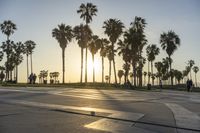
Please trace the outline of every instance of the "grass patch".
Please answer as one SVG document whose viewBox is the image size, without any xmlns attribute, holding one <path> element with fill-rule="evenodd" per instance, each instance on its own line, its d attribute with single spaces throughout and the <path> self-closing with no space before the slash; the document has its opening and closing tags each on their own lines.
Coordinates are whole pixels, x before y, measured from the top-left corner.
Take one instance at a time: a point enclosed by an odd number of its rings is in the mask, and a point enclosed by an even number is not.
<svg viewBox="0 0 200 133">
<path fill-rule="evenodd" d="M 147 86 L 139 87 L 133 87 L 131 88 L 125 85 L 114 84 L 100 83 L 74 83 L 56 84 L 35 84 L 19 83 L 15 84 L 7 83 L 3 83 L 2 86 L 13 87 L 44 87 L 61 88 L 73 88 L 90 89 L 101 89 L 110 90 L 114 89 L 127 90 L 131 90 L 146 91 L 159 91 L 160 89 L 160 87 L 158 86 L 152 86 L 150 90 L 147 89 Z M 167 85 L 163 85 L 163 90 L 168 90 L 183 91 L 187 91 L 186 87 L 183 83 L 182 85 L 173 85 L 175 86 Z M 200 88 L 198 87 L 193 87 L 192 91 L 195 92 L 200 92 Z"/>
</svg>

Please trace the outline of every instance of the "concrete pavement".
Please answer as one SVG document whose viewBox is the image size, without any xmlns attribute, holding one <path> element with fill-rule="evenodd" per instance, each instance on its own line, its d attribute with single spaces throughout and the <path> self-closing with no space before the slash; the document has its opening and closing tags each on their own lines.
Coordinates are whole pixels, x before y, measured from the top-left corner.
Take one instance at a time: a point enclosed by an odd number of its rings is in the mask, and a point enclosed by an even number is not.
<svg viewBox="0 0 200 133">
<path fill-rule="evenodd" d="M 108 132 L 132 132 L 141 133 L 145 132 L 154 133 L 160 132 L 164 133 L 189 132 L 200 132 L 200 112 L 200 93 L 192 93 L 172 91 L 152 92 L 148 92 L 129 90 L 109 90 L 87 89 L 83 89 L 47 88 L 1 88 L 0 90 L 0 132 L 24 132 L 28 131 L 33 132 Z M 95 115 L 90 113 L 95 111 Z"/>
</svg>

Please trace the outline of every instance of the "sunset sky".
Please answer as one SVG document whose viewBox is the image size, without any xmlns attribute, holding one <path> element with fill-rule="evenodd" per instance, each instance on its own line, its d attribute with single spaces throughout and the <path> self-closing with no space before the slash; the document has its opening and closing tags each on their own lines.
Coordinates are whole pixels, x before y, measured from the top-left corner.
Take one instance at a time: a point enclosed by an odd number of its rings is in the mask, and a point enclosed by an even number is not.
<svg viewBox="0 0 200 133">
<path fill-rule="evenodd" d="M 147 25 L 145 32 L 148 40 L 148 44 L 156 44 L 160 47 L 159 39 L 161 33 L 166 32 L 169 30 L 174 30 L 179 36 L 181 40 L 181 45 L 172 57 L 174 61 L 172 67 L 181 71 L 185 69 L 186 63 L 188 60 L 193 59 L 198 67 L 200 67 L 200 42 L 199 44 L 200 37 L 199 33 L 200 29 L 200 0 L 92 0 L 88 1 L 82 0 L 0 0 L 0 24 L 5 20 L 12 20 L 17 26 L 17 31 L 11 36 L 11 40 L 24 42 L 28 40 L 32 40 L 36 42 L 36 48 L 33 55 L 33 71 L 38 75 L 40 70 L 47 70 L 50 72 L 57 71 L 62 72 L 62 66 L 61 49 L 57 41 L 52 36 L 52 29 L 56 27 L 59 24 L 64 23 L 73 27 L 84 22 L 76 12 L 81 3 L 91 2 L 96 5 L 98 9 L 97 16 L 93 17 L 93 21 L 90 25 L 93 33 L 101 37 L 107 37 L 104 33 L 104 29 L 102 29 L 103 23 L 106 20 L 110 18 L 116 18 L 122 20 L 127 30 L 130 26 L 130 23 L 133 21 L 135 16 L 140 16 L 146 19 Z M 79 82 L 80 78 L 80 54 L 81 50 L 78 45 L 75 39 L 67 46 L 66 53 L 66 82 Z M 24 55 L 24 61 L 19 67 L 19 82 L 26 82 L 26 58 Z M 98 52 L 95 56 L 96 64 L 96 81 L 101 81 L 101 59 Z M 120 57 L 116 57 L 116 64 L 117 70 L 122 69 L 123 62 Z M 161 49 L 159 56 L 155 57 L 158 62 L 168 55 Z M 92 70 L 90 66 L 88 69 L 88 80 L 92 82 Z M 108 61 L 106 57 L 105 62 L 105 75 L 108 75 Z M 6 36 L 0 33 L 0 42 L 6 41 Z M 91 66 L 92 57 L 90 52 L 88 52 L 88 61 Z M 142 55 L 146 55 L 146 46 Z M 147 72 L 147 63 L 144 68 Z M 4 65 L 4 60 L 0 64 L 0 65 Z M 200 71 L 198 76 L 200 79 Z M 113 73 L 112 73 L 113 81 L 114 79 Z M 62 75 L 60 75 L 61 80 Z"/>
</svg>

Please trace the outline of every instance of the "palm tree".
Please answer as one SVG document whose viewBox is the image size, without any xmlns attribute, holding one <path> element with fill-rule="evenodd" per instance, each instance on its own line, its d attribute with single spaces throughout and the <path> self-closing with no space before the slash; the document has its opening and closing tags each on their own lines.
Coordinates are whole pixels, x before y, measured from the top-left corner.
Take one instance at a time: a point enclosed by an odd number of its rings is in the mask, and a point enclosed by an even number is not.
<svg viewBox="0 0 200 133">
<path fill-rule="evenodd" d="M 97 15 L 96 14 L 96 13 L 98 10 L 96 6 L 97 5 L 94 5 L 91 3 L 84 4 L 82 3 L 79 8 L 79 10 L 77 10 L 77 14 L 78 13 L 82 14 L 80 16 L 81 19 L 82 17 L 84 21 L 85 20 L 87 27 L 88 25 L 92 20 L 92 17 Z M 85 83 L 87 83 L 87 50 L 88 52 L 87 48 L 87 44 L 86 46 L 85 61 Z M 88 43 L 87 41 L 86 43 Z"/>
<path fill-rule="evenodd" d="M 97 53 L 101 46 L 101 42 L 99 41 L 101 41 L 98 37 L 97 35 L 93 35 L 91 40 L 88 45 L 88 47 L 92 55 L 93 67 L 93 84 L 95 81 L 95 72 L 94 59 L 94 55 Z"/>
<path fill-rule="evenodd" d="M 16 77 L 15 75 L 16 79 L 15 78 L 17 84 L 18 81 L 18 66 L 23 60 L 23 56 L 21 55 L 25 53 L 25 48 L 23 43 L 22 42 L 18 42 L 13 46 L 15 58 L 16 72 Z"/>
<path fill-rule="evenodd" d="M 159 48 L 154 44 L 147 46 L 146 51 L 149 63 L 150 61 L 151 63 L 151 73 L 153 74 L 153 61 L 155 60 L 155 56 L 159 54 Z M 153 76 L 152 77 L 152 84 L 153 82 Z"/>
<path fill-rule="evenodd" d="M 121 79 L 124 74 L 124 71 L 122 70 L 118 70 L 118 72 L 119 84 L 121 84 Z"/>
<path fill-rule="evenodd" d="M 50 79 L 50 84 L 53 84 L 54 83 L 53 76 L 53 72 L 51 72 L 49 73 Z"/>
<path fill-rule="evenodd" d="M 47 84 L 48 70 L 41 70 L 39 75 L 39 79 L 40 77 L 42 81 L 41 83 Z"/>
<path fill-rule="evenodd" d="M 107 52 L 106 48 L 110 42 L 106 39 L 104 39 L 102 38 L 100 42 L 101 43 L 100 54 L 101 58 L 102 56 L 102 83 L 104 83 L 104 59 L 106 56 Z"/>
<path fill-rule="evenodd" d="M 59 72 L 54 72 L 55 83 L 59 83 L 58 79 L 59 75 Z"/>
<path fill-rule="evenodd" d="M 80 24 L 79 26 L 75 26 L 73 30 L 74 36 L 75 38 L 78 42 L 78 44 L 81 49 L 81 74 L 80 81 L 82 84 L 83 69 L 83 51 L 85 47 L 86 49 L 88 40 L 90 40 L 92 33 L 92 32 L 88 25 L 86 25 Z"/>
<path fill-rule="evenodd" d="M 13 78 L 12 73 L 16 65 L 15 62 L 16 64 L 16 57 L 14 51 L 12 50 L 9 57 L 8 56 L 8 61 L 5 62 L 6 70 L 8 74 L 8 81 L 10 79 L 11 82 L 12 80 L 12 76 Z"/>
<path fill-rule="evenodd" d="M 186 70 L 183 70 L 182 73 L 183 74 L 183 78 L 187 77 L 188 74 Z M 186 81 L 186 80 L 185 79 L 185 81 Z"/>
<path fill-rule="evenodd" d="M 125 72 L 124 73 L 124 78 L 125 78 L 124 82 L 127 83 L 128 79 L 129 72 L 130 68 L 130 64 L 129 63 L 125 63 L 124 65 L 123 63 L 123 68 Z"/>
<path fill-rule="evenodd" d="M 14 43 L 14 42 L 9 40 L 10 35 L 14 33 L 15 30 L 17 30 L 16 24 L 15 24 L 10 20 L 6 20 L 1 24 L 0 25 L 2 33 L 6 35 L 7 36 L 7 40 L 5 43 L 4 41 L 2 47 L 5 53 L 5 50 L 7 55 L 7 60 L 5 64 L 6 64 L 6 80 L 9 80 L 9 75 L 12 74 L 11 69 L 7 69 L 9 68 L 7 67 L 12 68 L 11 66 L 13 66 L 10 59 L 11 59 L 12 47 L 12 46 Z M 9 72 L 10 70 L 10 74 Z M 6 46 L 7 45 L 9 46 Z M 12 77 L 11 78 L 12 80 Z"/>
<path fill-rule="evenodd" d="M 114 55 L 114 45 L 119 37 L 120 37 L 123 32 L 124 25 L 123 24 L 120 20 L 116 19 L 110 19 L 106 21 L 104 21 L 103 29 L 104 27 L 105 29 L 104 33 L 108 36 L 111 43 L 112 48 L 112 52 Z M 117 84 L 116 70 L 115 65 L 115 59 L 113 56 L 113 64 L 115 79 L 115 83 Z"/>
<path fill-rule="evenodd" d="M 167 74 L 169 70 L 169 62 L 171 62 L 172 64 L 173 60 L 168 58 L 168 57 L 162 59 L 164 60 L 162 62 L 164 67 L 165 65 L 166 71 Z"/>
<path fill-rule="evenodd" d="M 142 86 L 142 80 L 143 82 L 142 78 L 143 76 L 142 71 L 144 66 L 146 62 L 146 58 L 145 58 L 141 56 L 140 57 L 138 63 L 138 74 L 139 78 L 138 76 L 139 80 L 139 86 Z"/>
<path fill-rule="evenodd" d="M 152 80 L 152 84 L 154 85 L 154 81 L 156 77 L 156 74 L 152 74 L 151 76 Z"/>
<path fill-rule="evenodd" d="M 106 48 L 107 53 L 106 51 L 107 55 L 106 55 L 109 61 L 109 83 L 110 85 L 111 75 L 111 62 L 114 58 L 114 53 L 111 51 L 113 50 L 112 45 L 108 45 Z"/>
<path fill-rule="evenodd" d="M 194 60 L 189 60 L 188 63 L 188 65 L 190 69 L 190 78 L 192 81 L 192 76 L 191 72 L 192 68 L 193 67 L 195 63 Z"/>
<path fill-rule="evenodd" d="M 183 75 L 181 71 L 177 70 L 174 70 L 174 76 L 175 78 L 178 82 L 179 85 L 182 78 L 183 80 Z"/>
<path fill-rule="evenodd" d="M 176 51 L 179 45 L 180 47 L 180 39 L 178 35 L 173 31 L 168 31 L 168 33 L 165 33 L 165 31 L 162 35 L 161 33 L 160 40 L 161 46 L 163 50 L 166 50 L 166 52 L 168 55 L 169 59 L 171 59 L 171 57 L 175 51 L 175 49 Z M 170 61 L 169 64 L 170 72 L 172 68 L 171 66 L 172 62 L 171 64 L 171 60 L 168 61 Z M 172 76 L 171 74 L 171 85 L 173 85 L 173 81 Z"/>
<path fill-rule="evenodd" d="M 3 52 L 7 53 L 6 54 L 7 59 L 5 63 L 6 79 L 7 81 L 10 80 L 11 77 L 10 76 L 12 72 L 11 72 L 13 68 L 13 63 L 11 59 L 13 59 L 14 55 L 13 54 L 13 46 L 15 45 L 13 41 L 8 40 L 5 42 L 3 42 L 1 47 Z"/>
<path fill-rule="evenodd" d="M 34 41 L 30 40 L 29 40 L 24 43 L 25 45 L 25 51 L 27 58 L 27 77 L 29 77 L 29 73 L 28 64 L 28 57 L 30 54 L 31 66 L 31 73 L 33 73 L 32 59 L 33 48 L 34 49 L 36 45 L 36 43 Z"/>
<path fill-rule="evenodd" d="M 133 76 L 134 76 L 132 72 L 130 72 L 129 75 L 131 79 L 131 84 L 133 84 Z"/>
<path fill-rule="evenodd" d="M 186 65 L 185 70 L 184 69 L 182 73 L 184 78 L 185 76 L 188 80 L 189 79 L 188 75 L 190 71 L 190 67 L 188 65 L 187 67 Z M 186 78 L 185 81 L 186 83 Z"/>
<path fill-rule="evenodd" d="M 143 48 L 147 43 L 146 36 L 144 34 L 144 29 L 146 25 L 146 20 L 144 18 L 138 17 L 136 16 L 134 20 L 135 21 L 130 24 L 132 25 L 130 29 L 124 33 L 125 42 L 129 45 L 131 53 L 131 55 L 132 61 L 131 59 L 132 64 L 134 79 L 134 86 L 136 86 L 136 73 L 137 61 L 138 63 L 139 59 L 142 59 L 142 52 Z M 137 69 L 141 69 L 138 72 L 139 79 L 139 86 L 142 86 L 142 65 L 139 65 L 141 66 Z"/>
<path fill-rule="evenodd" d="M 59 72 L 51 72 L 49 73 L 50 79 L 50 83 L 54 83 L 52 82 L 56 83 L 54 84 L 58 83 L 58 79 L 57 79 L 59 75 Z"/>
<path fill-rule="evenodd" d="M 148 77 L 148 84 L 151 82 L 149 81 L 151 76 L 152 76 L 151 72 L 149 72 L 147 73 Z"/>
<path fill-rule="evenodd" d="M 197 79 L 196 74 L 198 73 L 199 69 L 196 65 L 195 67 L 194 65 L 193 70 L 195 74 L 195 78 L 196 88 L 197 86 Z"/>
<path fill-rule="evenodd" d="M 7 40 L 9 40 L 10 35 L 13 34 L 16 29 L 17 31 L 16 25 L 17 24 L 15 24 L 10 20 L 6 20 L 1 24 L 0 25 L 2 33 L 6 35 L 7 36 Z"/>
<path fill-rule="evenodd" d="M 118 44 L 118 49 L 117 47 L 119 57 L 121 54 L 122 56 L 122 58 L 125 63 L 124 62 L 123 68 L 125 71 L 125 75 L 124 73 L 125 82 L 124 80 L 125 84 L 127 81 L 130 68 L 131 57 L 131 53 L 129 48 L 127 44 L 121 40 L 118 40 L 120 41 L 116 44 Z"/>
<path fill-rule="evenodd" d="M 162 71 L 163 67 L 163 63 L 159 61 L 160 62 L 155 62 L 155 68 L 157 69 L 157 73 L 160 81 L 160 77 L 161 79 L 163 74 Z"/>
<path fill-rule="evenodd" d="M 92 17 L 95 16 L 96 16 L 96 12 L 98 12 L 97 6 L 92 4 L 93 3 L 87 3 L 86 5 L 82 3 L 79 8 L 79 10 L 76 10 L 78 11 L 76 12 L 81 14 L 80 18 L 84 18 L 82 19 L 85 20 L 87 26 L 92 20 Z"/>
<path fill-rule="evenodd" d="M 52 36 L 55 37 L 55 38 L 58 42 L 59 43 L 62 50 L 62 60 L 63 70 L 62 68 L 63 74 L 63 85 L 65 82 L 65 48 L 66 48 L 68 43 L 71 42 L 73 36 L 72 31 L 72 30 L 71 26 L 63 24 L 59 24 L 61 25 L 58 25 L 58 28 L 54 28 L 52 31 Z"/>
</svg>

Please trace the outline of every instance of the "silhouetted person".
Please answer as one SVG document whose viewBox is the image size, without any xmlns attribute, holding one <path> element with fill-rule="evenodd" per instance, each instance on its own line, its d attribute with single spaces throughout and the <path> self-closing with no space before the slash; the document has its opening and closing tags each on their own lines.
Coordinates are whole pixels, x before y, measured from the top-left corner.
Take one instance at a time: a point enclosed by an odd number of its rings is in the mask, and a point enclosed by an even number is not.
<svg viewBox="0 0 200 133">
<path fill-rule="evenodd" d="M 128 79 L 127 81 L 127 86 L 130 90 L 132 87 L 132 85 Z"/>
<path fill-rule="evenodd" d="M 33 82 L 33 73 L 31 73 L 29 77 L 29 83 L 32 84 Z"/>
<path fill-rule="evenodd" d="M 186 83 L 187 89 L 188 92 L 192 91 L 192 88 L 193 84 L 192 80 L 190 80 L 188 79 Z"/>
</svg>

